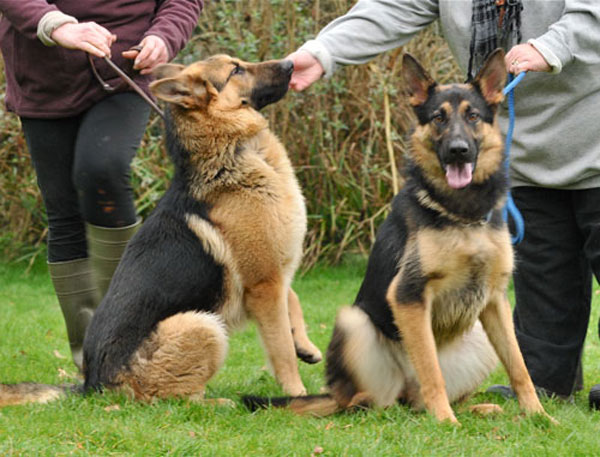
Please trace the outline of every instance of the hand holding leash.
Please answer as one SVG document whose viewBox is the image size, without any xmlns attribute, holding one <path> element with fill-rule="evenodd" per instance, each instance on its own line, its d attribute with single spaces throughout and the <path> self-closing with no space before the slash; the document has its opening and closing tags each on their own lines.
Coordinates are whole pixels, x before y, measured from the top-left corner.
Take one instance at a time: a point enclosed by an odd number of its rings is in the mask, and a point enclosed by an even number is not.
<svg viewBox="0 0 600 457">
<path fill-rule="evenodd" d="M 167 63 L 169 59 L 169 53 L 166 45 L 162 38 L 154 35 L 148 35 L 141 41 L 139 45 L 132 48 L 122 53 L 122 56 L 128 59 L 134 59 L 134 64 L 133 68 L 140 71 L 141 74 L 150 74 L 158 65 Z"/>
<path fill-rule="evenodd" d="M 510 49 L 510 50 L 505 57 L 505 63 L 507 72 L 517 75 L 523 72 L 531 71 L 538 72 L 547 72 L 551 71 L 551 67 L 538 50 L 532 44 L 519 44 Z"/>
</svg>

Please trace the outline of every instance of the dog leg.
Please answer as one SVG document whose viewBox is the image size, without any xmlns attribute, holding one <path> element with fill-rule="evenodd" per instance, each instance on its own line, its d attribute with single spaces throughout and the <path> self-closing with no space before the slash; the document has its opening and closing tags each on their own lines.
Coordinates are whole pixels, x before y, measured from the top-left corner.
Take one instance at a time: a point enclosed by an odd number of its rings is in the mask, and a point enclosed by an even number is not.
<svg viewBox="0 0 600 457">
<path fill-rule="evenodd" d="M 225 327 L 219 316 L 209 313 L 190 311 L 173 315 L 159 323 L 156 330 L 142 344 L 131 359 L 129 368 L 120 377 L 119 382 L 126 391 L 130 391 L 137 399 L 150 401 L 156 398 L 178 397 L 196 399 L 203 398 L 206 383 L 212 378 L 224 362 L 228 347 Z"/>
<path fill-rule="evenodd" d="M 447 420 L 453 423 L 458 423 L 449 403 L 445 388 L 445 382 L 438 362 L 435 342 L 431 326 L 430 310 L 424 305 L 420 303 L 404 304 L 394 306 L 394 315 L 396 324 L 399 328 L 404 346 L 414 367 L 420 386 L 420 390 L 426 409 L 441 421 Z"/>
<path fill-rule="evenodd" d="M 291 327 L 296 353 L 298 357 L 304 362 L 313 364 L 322 361 L 322 356 L 321 351 L 310 341 L 307 335 L 301 305 L 298 297 L 294 290 L 290 287 L 288 294 L 288 308 Z"/>
<path fill-rule="evenodd" d="M 517 396 L 521 409 L 527 413 L 536 413 L 548 416 L 538 398 L 518 345 L 514 329 L 510 305 L 505 295 L 495 294 L 481 314 L 480 319 L 489 338 L 507 372 L 512 386 Z"/>
<path fill-rule="evenodd" d="M 406 350 L 416 373 L 420 386 L 420 390 L 426 410 L 435 416 L 440 421 L 448 421 L 459 424 L 450 406 L 441 369 L 438 361 L 436 344 L 431 326 L 431 303 L 427 301 L 411 303 L 397 303 L 395 296 L 399 279 L 397 275 L 389 287 L 387 297 L 390 303 L 396 325 L 401 333 L 402 343 Z"/>
<path fill-rule="evenodd" d="M 282 286 L 281 282 L 262 282 L 247 289 L 245 296 L 245 302 L 247 309 L 257 322 L 259 331 L 275 376 L 287 394 L 294 396 L 306 395 L 306 391 L 299 374 L 287 305 L 287 291 Z"/>
</svg>

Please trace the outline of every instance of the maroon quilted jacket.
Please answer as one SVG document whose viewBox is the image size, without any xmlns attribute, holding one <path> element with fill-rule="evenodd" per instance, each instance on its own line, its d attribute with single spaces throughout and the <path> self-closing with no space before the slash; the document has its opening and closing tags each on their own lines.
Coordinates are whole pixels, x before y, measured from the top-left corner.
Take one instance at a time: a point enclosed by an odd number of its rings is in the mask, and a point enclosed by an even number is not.
<svg viewBox="0 0 600 457">
<path fill-rule="evenodd" d="M 45 13 L 57 10 L 77 18 L 79 22 L 96 22 L 116 35 L 117 39 L 112 48 L 112 60 L 134 78 L 145 90 L 152 76 L 143 76 L 132 70 L 133 61 L 122 58 L 121 52 L 137 44 L 147 35 L 157 35 L 166 42 L 171 59 L 183 47 L 191 35 L 203 6 L 203 0 L 0 0 L 0 49 L 3 55 L 6 75 L 6 108 L 21 116 L 36 118 L 55 118 L 66 117 L 80 113 L 108 95 L 93 75 L 85 51 L 65 49 L 59 46 L 47 47 L 37 37 L 37 24 Z M 103 60 L 95 58 L 96 67 L 103 79 L 113 86 L 119 85 L 122 81 Z"/>
</svg>

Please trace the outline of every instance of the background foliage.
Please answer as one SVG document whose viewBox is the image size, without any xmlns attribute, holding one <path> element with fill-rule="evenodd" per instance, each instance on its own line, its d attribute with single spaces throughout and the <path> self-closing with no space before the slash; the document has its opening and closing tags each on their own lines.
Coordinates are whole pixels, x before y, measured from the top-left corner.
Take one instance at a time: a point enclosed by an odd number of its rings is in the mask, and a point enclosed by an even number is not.
<svg viewBox="0 0 600 457">
<path fill-rule="evenodd" d="M 422 33 L 405 48 L 392 51 L 365 65 L 342 68 L 331 80 L 319 82 L 303 93 L 291 93 L 281 102 L 264 110 L 271 125 L 288 149 L 305 193 L 309 215 L 309 233 L 306 240 L 305 268 L 320 260 L 335 262 L 346 252 L 368 252 L 378 224 L 385 216 L 394 190 L 402 186 L 402 178 L 396 174 L 406 147 L 405 135 L 411 123 L 411 116 L 402 95 L 399 74 L 402 51 L 414 53 L 440 82 L 462 80 L 448 49 L 434 25 Z M 347 0 L 251 0 L 247 1 L 209 0 L 192 40 L 176 59 L 186 64 L 216 53 L 227 53 L 251 62 L 284 57 L 316 34 L 329 21 L 347 11 L 354 2 Z M 44 248 L 46 222 L 34 175 L 16 116 L 0 111 L 0 249 L 6 255 L 33 260 Z M 163 149 L 161 124 L 158 118 L 152 118 L 139 153 L 133 164 L 134 182 L 138 209 L 144 217 L 154 206 L 169 183 L 171 168 Z"/>
</svg>

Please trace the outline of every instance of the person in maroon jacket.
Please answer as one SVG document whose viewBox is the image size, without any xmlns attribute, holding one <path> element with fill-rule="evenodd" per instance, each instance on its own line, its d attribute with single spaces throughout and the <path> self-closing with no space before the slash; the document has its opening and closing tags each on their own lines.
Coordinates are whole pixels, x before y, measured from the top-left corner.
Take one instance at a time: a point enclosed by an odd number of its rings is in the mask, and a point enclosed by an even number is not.
<svg viewBox="0 0 600 457">
<path fill-rule="evenodd" d="M 143 99 L 124 84 L 102 58 L 108 56 L 146 91 L 153 68 L 172 59 L 190 38 L 203 6 L 203 0 L 111 0 L 82 2 L 78 0 L 0 0 L 0 48 L 3 56 L 6 76 L 6 108 L 19 116 L 48 217 L 48 262 L 50 274 L 65 320 L 74 363 L 81 369 L 81 348 L 86 327 L 110 280 L 127 242 L 141 223 L 136 215 L 130 181 L 130 165 L 144 133 L 150 109 Z M 99 76 L 117 90 L 108 93 L 93 74 L 88 55 L 92 56 Z M 140 50 L 129 50 L 136 45 Z"/>
</svg>

